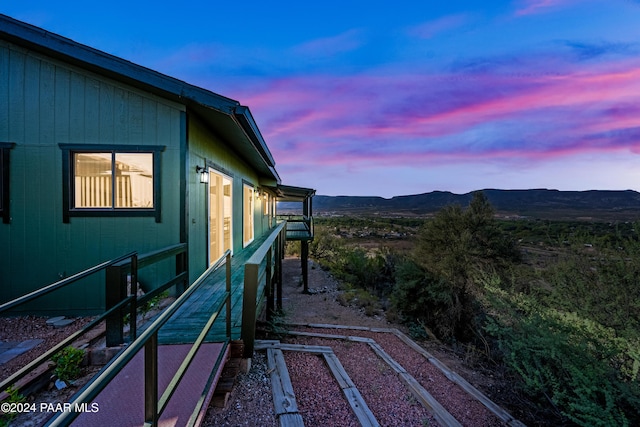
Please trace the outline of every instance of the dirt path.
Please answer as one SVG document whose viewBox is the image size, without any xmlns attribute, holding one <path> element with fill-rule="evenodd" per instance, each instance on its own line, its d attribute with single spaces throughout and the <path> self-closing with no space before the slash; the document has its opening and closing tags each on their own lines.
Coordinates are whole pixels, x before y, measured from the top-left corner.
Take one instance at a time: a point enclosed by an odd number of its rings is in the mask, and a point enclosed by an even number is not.
<svg viewBox="0 0 640 427">
<path fill-rule="evenodd" d="M 356 307 L 348 307 L 341 305 L 336 298 L 341 293 L 338 289 L 338 283 L 332 276 L 313 261 L 309 261 L 309 288 L 310 294 L 303 294 L 301 266 L 300 259 L 296 258 L 286 258 L 283 262 L 283 299 L 284 321 L 292 323 L 322 323 L 376 327 L 389 327 L 389 323 L 381 316 L 366 316 L 363 310 Z"/>
</svg>

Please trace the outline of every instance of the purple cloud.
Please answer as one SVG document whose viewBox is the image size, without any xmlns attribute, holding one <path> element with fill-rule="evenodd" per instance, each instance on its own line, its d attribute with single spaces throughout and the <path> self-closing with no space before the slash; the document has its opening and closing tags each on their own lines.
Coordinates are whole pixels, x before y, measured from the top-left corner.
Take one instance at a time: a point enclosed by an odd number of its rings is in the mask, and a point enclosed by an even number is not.
<svg viewBox="0 0 640 427">
<path fill-rule="evenodd" d="M 447 32 L 462 27 L 470 21 L 469 16 L 465 14 L 458 14 L 454 15 L 448 15 L 435 20 L 426 22 L 422 24 L 409 28 L 408 33 L 409 35 L 423 39 L 430 39 L 442 33 Z"/>
<path fill-rule="evenodd" d="M 538 161 L 586 152 L 637 151 L 636 133 L 623 130 L 640 127 L 640 118 L 634 103 L 640 102 L 640 61 L 628 60 L 606 65 L 596 65 L 585 71 L 571 71 L 568 63 L 560 73 L 504 71 L 461 74 L 406 73 L 394 76 L 367 74 L 348 76 L 321 75 L 278 79 L 252 93 L 239 93 L 238 99 L 251 107 L 279 164 L 293 162 L 319 166 L 352 161 L 366 167 L 387 163 L 420 165 L 426 162 L 463 162 L 481 159 L 510 159 L 521 161 Z M 609 138 L 608 142 L 596 136 L 613 135 L 617 132 L 626 137 Z"/>
<path fill-rule="evenodd" d="M 566 6 L 570 6 L 576 4 L 580 2 L 580 0 L 523 0 L 525 1 L 520 1 L 521 5 L 516 12 L 516 16 L 530 15 L 548 12 L 549 10 L 554 9 L 560 8 Z"/>
</svg>

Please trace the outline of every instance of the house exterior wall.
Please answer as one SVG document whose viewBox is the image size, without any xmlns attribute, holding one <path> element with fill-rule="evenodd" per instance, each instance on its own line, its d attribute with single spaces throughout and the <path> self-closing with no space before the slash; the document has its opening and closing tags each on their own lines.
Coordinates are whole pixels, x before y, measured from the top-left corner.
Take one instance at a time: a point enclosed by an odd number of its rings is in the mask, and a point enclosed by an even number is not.
<svg viewBox="0 0 640 427">
<path fill-rule="evenodd" d="M 259 183 L 259 178 L 255 171 L 216 136 L 197 116 L 188 114 L 188 158 L 187 175 L 188 207 L 187 214 L 189 249 L 189 269 L 191 282 L 198 278 L 209 266 L 208 251 L 208 186 L 201 183 L 195 167 L 207 165 L 232 178 L 233 185 L 232 200 L 232 237 L 233 253 L 236 254 L 243 250 L 243 229 L 242 225 L 243 215 L 243 187 L 245 183 L 253 186 L 256 190 L 260 188 Z M 254 202 L 254 238 L 257 238 L 269 230 L 270 226 L 263 213 L 262 197 Z"/>
<path fill-rule="evenodd" d="M 142 253 L 180 242 L 180 187 L 181 159 L 180 152 L 184 129 L 182 123 L 185 107 L 89 72 L 27 50 L 0 40 L 0 142 L 12 142 L 16 145 L 10 150 L 11 220 L 9 224 L 0 223 L 0 302 L 12 299 L 96 264 L 135 250 Z M 63 223 L 63 185 L 62 152 L 59 144 L 161 145 L 167 147 L 161 154 L 161 223 L 151 217 L 72 217 L 68 223 Z M 101 310 L 104 305 L 104 281 L 101 277 L 73 285 L 25 308 L 31 310 L 74 313 Z M 140 275 L 144 286 L 145 274 L 154 275 L 158 272 L 150 272 Z"/>
</svg>

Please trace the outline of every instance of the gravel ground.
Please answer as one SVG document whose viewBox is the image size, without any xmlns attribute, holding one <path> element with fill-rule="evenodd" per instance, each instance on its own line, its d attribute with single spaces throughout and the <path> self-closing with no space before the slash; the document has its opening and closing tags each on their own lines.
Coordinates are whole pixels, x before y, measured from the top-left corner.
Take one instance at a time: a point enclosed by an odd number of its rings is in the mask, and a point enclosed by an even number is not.
<svg viewBox="0 0 640 427">
<path fill-rule="evenodd" d="M 336 355 L 380 424 L 384 426 L 401 427 L 408 426 L 437 425 L 434 419 L 424 407 L 414 398 L 411 392 L 402 382 L 393 370 L 376 355 L 367 344 L 362 343 L 314 338 L 297 339 L 292 340 L 300 344 L 331 346 Z M 332 412 L 325 414 L 325 423 L 309 423 L 309 425 L 338 425 L 341 418 Z M 306 385 L 312 384 L 312 390 L 322 389 L 326 387 L 324 382 L 314 380 L 317 371 L 310 371 L 311 382 L 301 385 L 301 388 Z M 324 408 L 334 408 L 330 403 L 326 403 Z M 334 400 L 342 394 L 333 394 Z"/>
<path fill-rule="evenodd" d="M 296 400 L 299 411 L 306 425 L 315 426 L 354 427 L 360 425 L 338 384 L 327 367 L 322 357 L 314 354 L 298 352 L 284 352 L 285 359 L 293 387 L 296 392 Z M 324 410 L 318 410 L 318 408 L 330 408 L 330 411 Z"/>
<path fill-rule="evenodd" d="M 288 337 L 286 341 L 306 344 L 331 346 L 379 422 L 384 426 L 408 426 L 437 425 L 434 419 L 415 399 L 397 376 L 366 344 L 316 338 Z M 367 317 L 361 309 L 339 305 L 337 298 L 340 292 L 334 279 L 314 263 L 310 263 L 309 278 L 310 295 L 302 294 L 299 259 L 287 258 L 283 265 L 283 286 L 285 321 L 292 323 L 316 323 L 389 328 L 399 326 L 388 323 L 383 316 Z M 345 426 L 358 425 L 341 391 L 321 358 L 307 353 L 285 352 L 285 357 L 296 395 L 300 412 L 307 426 Z M 350 330 L 338 330 L 335 334 L 366 336 L 374 339 L 427 389 L 449 411 L 465 426 L 498 426 L 502 423 L 482 405 L 450 381 L 423 357 L 412 351 L 392 334 Z M 214 419 L 210 409 L 207 420 L 208 426 L 229 425 L 272 425 L 252 421 L 258 414 L 273 413 L 273 405 L 267 373 L 258 371 L 259 381 L 248 376 L 239 377 L 227 408 Z M 434 355 L 459 373 L 466 373 L 459 362 L 444 350 Z M 235 398 L 242 402 L 256 399 L 249 412 L 248 407 L 241 405 L 238 411 Z M 328 329 L 314 329 L 314 332 L 333 333 Z M 265 359 L 264 353 L 256 352 L 255 358 Z M 266 369 L 255 362 L 252 369 Z M 267 388 L 257 388 L 256 383 L 267 384 Z"/>
<path fill-rule="evenodd" d="M 397 362 L 409 373 L 450 413 L 464 426 L 474 426 L 483 427 L 504 425 L 501 421 L 482 404 L 464 391 L 456 384 L 448 380 L 443 373 L 421 355 L 412 350 L 403 342 L 394 335 L 389 333 L 377 333 L 365 331 L 337 329 L 297 328 L 295 330 L 338 335 L 360 336 L 373 339 Z M 296 337 L 297 342 L 306 344 L 327 345 L 335 348 L 336 344 L 344 341 L 329 339 L 317 339 Z"/>
<path fill-rule="evenodd" d="M 225 408 L 209 407 L 202 426 L 208 427 L 234 427 L 245 426 L 266 427 L 277 426 L 271 391 L 271 386 L 269 376 L 267 372 L 266 356 L 265 352 L 256 352 L 252 361 L 251 368 L 248 373 L 241 373 L 236 380 L 236 384 Z"/>
<path fill-rule="evenodd" d="M 91 320 L 91 318 L 78 318 L 71 324 L 62 328 L 57 328 L 46 324 L 47 317 L 26 316 L 22 317 L 16 317 L 0 318 L 0 341 L 5 341 L 19 342 L 32 339 L 43 339 L 44 341 L 30 350 L 12 359 L 6 363 L 0 365 L 0 381 L 5 379 L 36 358 L 59 342 L 79 329 Z"/>
</svg>

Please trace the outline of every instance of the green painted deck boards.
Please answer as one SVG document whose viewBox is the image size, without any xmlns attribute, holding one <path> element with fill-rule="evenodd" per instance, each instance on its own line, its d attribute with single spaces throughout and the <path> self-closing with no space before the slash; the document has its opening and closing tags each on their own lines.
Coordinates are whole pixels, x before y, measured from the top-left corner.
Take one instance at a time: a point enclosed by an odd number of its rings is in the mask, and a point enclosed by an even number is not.
<svg viewBox="0 0 640 427">
<path fill-rule="evenodd" d="M 287 222 L 286 236 L 287 240 L 291 240 L 295 241 L 300 240 L 309 240 L 313 238 L 313 236 L 310 230 L 309 225 L 305 222 L 295 222 Z"/>
<path fill-rule="evenodd" d="M 213 271 L 205 278 L 191 297 L 169 320 L 159 331 L 158 337 L 161 344 L 193 343 L 206 323 L 209 317 L 222 300 L 226 285 L 226 268 L 224 264 L 219 268 Z M 231 339 L 240 339 L 242 319 L 242 304 L 244 288 L 244 267 L 246 262 L 268 237 L 271 233 L 266 233 L 255 240 L 239 254 L 232 257 L 231 264 L 232 283 L 231 287 L 232 299 L 232 332 Z M 206 338 L 206 342 L 219 342 L 226 340 L 226 325 L 225 321 L 226 307 L 223 306 L 220 314 Z M 258 295 L 264 295 L 265 281 L 261 280 L 259 284 Z M 264 261 L 260 271 L 264 271 L 265 265 Z"/>
</svg>

